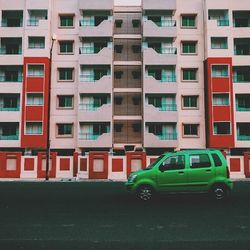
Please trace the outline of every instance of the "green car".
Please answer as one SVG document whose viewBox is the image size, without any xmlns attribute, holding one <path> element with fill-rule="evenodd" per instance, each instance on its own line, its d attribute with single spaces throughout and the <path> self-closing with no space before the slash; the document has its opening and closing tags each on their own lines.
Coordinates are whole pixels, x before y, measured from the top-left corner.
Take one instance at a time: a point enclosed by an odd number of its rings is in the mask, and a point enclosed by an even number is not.
<svg viewBox="0 0 250 250">
<path fill-rule="evenodd" d="M 208 149 L 202 150 L 183 150 L 175 152 L 171 152 L 165 153 L 159 157 L 151 164 L 146 168 L 130 174 L 125 185 L 128 191 L 136 194 L 139 199 L 146 201 L 151 199 L 156 192 L 162 192 L 173 193 L 184 192 L 191 193 L 189 192 L 209 193 L 217 200 L 223 200 L 229 195 L 233 187 L 233 183 L 229 178 L 229 172 L 226 160 L 222 153 L 218 150 Z"/>
</svg>

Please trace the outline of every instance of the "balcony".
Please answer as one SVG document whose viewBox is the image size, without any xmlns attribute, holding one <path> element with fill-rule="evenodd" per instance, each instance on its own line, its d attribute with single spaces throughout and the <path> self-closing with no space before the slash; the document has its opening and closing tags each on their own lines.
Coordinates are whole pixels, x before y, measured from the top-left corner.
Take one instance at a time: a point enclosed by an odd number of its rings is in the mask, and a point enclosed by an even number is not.
<svg viewBox="0 0 250 250">
<path fill-rule="evenodd" d="M 250 112 L 250 94 L 236 94 L 236 111 L 245 112 Z"/>
<path fill-rule="evenodd" d="M 102 63 L 105 64 L 111 64 L 113 59 L 112 48 L 112 44 L 111 47 L 106 47 L 102 48 L 97 52 L 95 53 L 94 51 L 97 51 L 97 48 L 90 49 L 90 50 L 83 47 L 80 47 L 80 55 L 79 60 L 80 64 L 84 65 L 85 64 L 90 65 L 94 64 L 93 65 Z M 92 52 L 93 50 L 93 53 L 90 52 Z"/>
<path fill-rule="evenodd" d="M 48 27 L 48 23 L 47 18 L 48 20 L 48 15 L 47 10 L 28 10 L 29 15 L 29 19 L 27 21 L 27 26 L 30 27 Z"/>
<path fill-rule="evenodd" d="M 22 70 L 22 66 L 18 66 L 10 65 L 9 66 L 5 65 L 4 66 L 0 66 L 0 82 L 18 82 L 22 82 L 23 80 Z"/>
<path fill-rule="evenodd" d="M 84 122 L 86 123 L 80 123 L 80 129 L 78 139 L 78 146 L 81 147 L 111 147 L 112 145 L 112 137 L 110 131 L 110 123 L 88 123 Z"/>
<path fill-rule="evenodd" d="M 144 147 L 149 148 L 176 148 L 178 145 L 177 137 L 177 133 L 176 132 L 168 133 L 164 133 L 160 135 L 157 135 L 153 133 L 145 132 L 144 137 Z"/>
<path fill-rule="evenodd" d="M 20 111 L 20 95 L 16 94 L 0 94 L 0 111 Z"/>
<path fill-rule="evenodd" d="M 0 140 L 18 140 L 19 138 L 19 123 L 11 122 L 1 122 L 0 125 Z"/>
<path fill-rule="evenodd" d="M 80 21 L 79 36 L 82 37 L 112 37 L 113 33 L 113 21 L 111 16 L 110 16 L 106 18 L 108 19 L 104 19 L 100 24 L 96 25 L 94 21 L 92 22 L 81 20 Z"/>
<path fill-rule="evenodd" d="M 22 27 L 23 25 L 23 11 L 21 10 L 2 10 L 2 17 L 1 26 L 4 27 Z"/>
<path fill-rule="evenodd" d="M 176 53 L 177 49 L 175 48 L 167 48 L 161 49 L 158 53 L 155 49 L 151 48 L 146 48 L 143 50 L 143 54 L 144 64 L 146 65 L 150 64 L 151 65 L 176 65 L 177 63 L 177 57 Z"/>
<path fill-rule="evenodd" d="M 128 121 L 121 120 L 118 120 L 114 121 L 114 143 L 117 144 L 142 144 L 142 136 L 141 121 L 130 120 Z"/>
<path fill-rule="evenodd" d="M 88 81 L 84 79 L 84 75 L 80 75 L 80 81 L 78 89 L 80 93 L 111 93 L 112 91 L 112 77 L 109 75 L 104 76 L 99 79 L 100 80 Z"/>
<path fill-rule="evenodd" d="M 250 11 L 233 11 L 233 26 L 236 28 L 246 28 L 250 27 Z"/>
<path fill-rule="evenodd" d="M 168 20 L 164 23 L 156 23 L 151 20 L 144 20 L 143 23 L 143 37 L 169 37 L 176 38 L 177 36 L 176 20 Z"/>
<path fill-rule="evenodd" d="M 222 27 L 229 26 L 228 10 L 218 9 L 209 9 L 208 12 L 208 18 L 209 20 L 213 20 L 216 21 L 217 25 L 217 27 Z"/>
<path fill-rule="evenodd" d="M 163 82 L 159 80 L 157 80 L 152 76 L 145 76 L 144 81 L 144 92 L 147 93 L 161 93 L 159 94 L 166 93 L 177 93 L 177 88 L 176 79 L 174 76 L 169 79 L 169 82 Z"/>
<path fill-rule="evenodd" d="M 233 82 L 236 83 L 250 83 L 250 66 L 234 66 L 233 69 Z"/>
<path fill-rule="evenodd" d="M 250 124 L 249 122 L 247 123 L 237 123 L 237 140 L 240 141 L 250 141 Z"/>
<path fill-rule="evenodd" d="M 155 106 L 150 104 L 146 104 L 144 108 L 144 120 L 147 122 L 152 122 L 156 121 L 163 122 L 169 121 L 167 122 L 177 122 L 178 118 L 177 112 L 177 105 L 175 104 L 161 104 L 161 107 L 155 107 Z"/>
<path fill-rule="evenodd" d="M 105 122 L 106 121 L 110 121 L 112 118 L 112 108 L 111 104 L 103 104 L 102 106 L 98 107 L 97 107 L 92 104 L 90 104 L 80 103 L 79 106 L 78 117 L 79 121 L 101 121 Z"/>
<path fill-rule="evenodd" d="M 248 38 L 235 38 L 234 41 L 234 55 L 246 56 L 247 54 L 249 57 L 250 53 L 250 39 Z"/>
<path fill-rule="evenodd" d="M 13 38 L 7 37 L 5 38 L 1 38 L 1 44 L 0 51 L 0 55 L 18 55 L 22 54 L 22 38 Z"/>
<path fill-rule="evenodd" d="M 159 0 L 155 1 L 149 0 L 143 0 L 142 2 L 142 6 L 143 10 L 176 10 L 176 0 L 167 0 L 169 1 L 163 0 Z"/>
</svg>

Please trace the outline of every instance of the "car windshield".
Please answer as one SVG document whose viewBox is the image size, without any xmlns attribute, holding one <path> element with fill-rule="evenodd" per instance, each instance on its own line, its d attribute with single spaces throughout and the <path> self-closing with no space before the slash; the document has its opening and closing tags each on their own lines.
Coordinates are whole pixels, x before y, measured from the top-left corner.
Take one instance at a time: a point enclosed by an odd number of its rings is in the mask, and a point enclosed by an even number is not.
<svg viewBox="0 0 250 250">
<path fill-rule="evenodd" d="M 154 161 L 149 165 L 145 168 L 147 169 L 152 169 L 156 163 L 157 164 L 165 155 L 162 155 L 160 156 Z"/>
</svg>

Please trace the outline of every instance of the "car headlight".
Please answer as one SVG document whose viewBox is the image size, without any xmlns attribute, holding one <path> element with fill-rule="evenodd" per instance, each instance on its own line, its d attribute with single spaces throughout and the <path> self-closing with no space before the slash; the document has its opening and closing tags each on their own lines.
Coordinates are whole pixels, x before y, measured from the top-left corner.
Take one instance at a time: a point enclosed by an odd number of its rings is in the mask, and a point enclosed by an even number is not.
<svg viewBox="0 0 250 250">
<path fill-rule="evenodd" d="M 128 182 L 130 183 L 133 183 L 136 179 L 137 175 L 136 174 L 132 175 L 134 174 L 130 175 L 128 178 Z"/>
</svg>

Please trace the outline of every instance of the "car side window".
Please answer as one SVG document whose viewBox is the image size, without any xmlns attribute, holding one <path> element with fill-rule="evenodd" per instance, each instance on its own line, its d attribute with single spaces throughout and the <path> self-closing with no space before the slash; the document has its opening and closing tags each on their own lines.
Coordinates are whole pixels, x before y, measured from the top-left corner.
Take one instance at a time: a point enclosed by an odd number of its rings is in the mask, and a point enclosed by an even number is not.
<svg viewBox="0 0 250 250">
<path fill-rule="evenodd" d="M 193 154 L 195 155 L 190 155 L 190 168 L 204 168 L 211 167 L 211 162 L 209 158 L 208 154 Z"/>
<path fill-rule="evenodd" d="M 185 167 L 185 156 L 183 155 L 179 155 L 177 156 L 172 156 L 166 159 L 160 166 L 160 170 L 163 171 L 173 170 L 184 169 Z"/>
<path fill-rule="evenodd" d="M 222 162 L 219 156 L 215 153 L 213 153 L 212 156 L 213 159 L 216 167 L 222 166 Z"/>
</svg>

